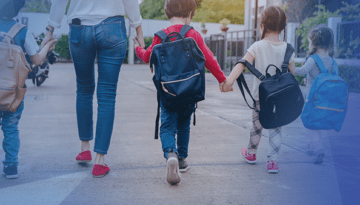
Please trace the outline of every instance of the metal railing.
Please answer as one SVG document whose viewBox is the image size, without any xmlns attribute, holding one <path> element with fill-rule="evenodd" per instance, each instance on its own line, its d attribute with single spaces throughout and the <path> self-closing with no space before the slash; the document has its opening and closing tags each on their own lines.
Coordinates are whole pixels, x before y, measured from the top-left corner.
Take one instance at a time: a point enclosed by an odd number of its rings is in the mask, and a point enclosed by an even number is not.
<svg viewBox="0 0 360 205">
<path fill-rule="evenodd" d="M 261 36 L 259 30 L 241 30 L 241 31 L 224 32 L 220 34 L 211 35 L 211 36 L 204 39 L 206 44 L 214 54 L 222 70 L 228 69 L 232 69 L 236 62 L 242 58 L 246 53 L 247 49 L 256 41 L 260 40 Z M 256 38 L 255 35 L 255 31 L 256 31 Z"/>
</svg>

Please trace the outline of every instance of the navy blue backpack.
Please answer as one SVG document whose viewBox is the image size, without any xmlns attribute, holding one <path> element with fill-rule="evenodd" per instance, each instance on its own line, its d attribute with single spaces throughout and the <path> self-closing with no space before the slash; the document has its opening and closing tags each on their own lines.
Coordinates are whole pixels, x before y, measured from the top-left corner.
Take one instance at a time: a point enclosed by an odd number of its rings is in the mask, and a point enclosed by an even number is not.
<svg viewBox="0 0 360 205">
<path fill-rule="evenodd" d="M 320 57 L 316 54 L 309 57 L 314 59 L 321 72 L 315 79 L 310 90 L 309 96 L 307 98 L 305 106 L 301 116 L 301 118 L 305 127 L 312 130 L 328 130 L 333 129 L 338 132 L 340 131 L 346 116 L 348 103 L 349 89 L 347 84 L 342 78 L 338 76 L 338 68 L 337 64 L 333 58 L 333 67 L 332 71 L 327 70 L 324 65 Z"/>
<path fill-rule="evenodd" d="M 167 109 L 175 109 L 179 107 L 199 102 L 205 99 L 205 59 L 202 52 L 193 38 L 185 38 L 186 33 L 193 28 L 185 24 L 180 31 L 167 34 L 162 30 L 154 34 L 161 38 L 162 43 L 154 46 L 150 59 L 150 67 L 155 66 L 153 81 L 157 90 L 158 107 L 157 112 L 155 134 L 155 139 L 158 139 L 159 118 L 160 110 L 160 104 Z M 194 126 L 195 124 L 195 113 L 194 115 Z"/>
</svg>

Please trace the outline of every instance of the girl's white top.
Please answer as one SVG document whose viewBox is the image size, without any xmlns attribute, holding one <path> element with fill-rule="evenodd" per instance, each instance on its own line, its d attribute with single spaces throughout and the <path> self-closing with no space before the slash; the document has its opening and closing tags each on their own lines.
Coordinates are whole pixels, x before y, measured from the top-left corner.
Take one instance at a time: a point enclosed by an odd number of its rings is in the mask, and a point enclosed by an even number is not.
<svg viewBox="0 0 360 205">
<path fill-rule="evenodd" d="M 141 25 L 141 18 L 138 0 L 71 0 L 71 2 L 67 14 L 67 23 L 71 24 L 72 19 L 77 18 L 81 19 L 81 24 L 91 26 L 98 24 L 107 18 L 120 15 L 123 16 L 127 15 L 129 19 L 131 27 L 135 28 Z M 53 0 L 48 21 L 48 24 L 55 28 L 59 28 L 61 26 L 61 22 L 65 14 L 67 5 L 70 0 Z"/>
<path fill-rule="evenodd" d="M 255 66 L 264 76 L 268 65 L 272 64 L 276 66 L 281 70 L 281 66 L 284 60 L 287 44 L 286 42 L 275 42 L 263 39 L 254 43 L 250 47 L 247 51 L 255 58 Z M 259 79 L 254 76 L 252 94 L 255 100 L 259 101 L 259 86 L 261 82 Z M 268 74 L 272 75 L 276 74 L 276 70 L 274 67 L 270 67 Z M 293 54 L 290 60 L 290 63 L 294 62 L 295 53 Z"/>
</svg>

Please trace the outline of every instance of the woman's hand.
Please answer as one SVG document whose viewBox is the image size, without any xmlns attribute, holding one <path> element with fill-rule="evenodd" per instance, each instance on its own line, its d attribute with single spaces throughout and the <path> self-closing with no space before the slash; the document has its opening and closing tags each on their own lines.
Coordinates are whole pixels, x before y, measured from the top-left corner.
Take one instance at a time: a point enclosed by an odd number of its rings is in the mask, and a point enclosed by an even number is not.
<svg viewBox="0 0 360 205">
<path fill-rule="evenodd" d="M 135 51 L 137 47 L 140 46 L 139 42 L 138 37 L 134 37 L 136 38 L 133 38 L 134 43 L 133 47 L 134 45 L 134 49 Z"/>
<path fill-rule="evenodd" d="M 46 30 L 45 36 L 41 44 L 41 49 L 44 48 L 45 45 L 50 41 L 51 41 L 55 39 L 53 35 L 53 32 L 47 31 Z M 53 31 L 54 31 L 54 28 L 48 25 L 49 28 Z"/>
<path fill-rule="evenodd" d="M 137 37 L 136 37 L 140 47 L 145 48 L 145 46 L 143 34 L 142 27 L 140 26 L 139 25 L 136 29 Z"/>
</svg>

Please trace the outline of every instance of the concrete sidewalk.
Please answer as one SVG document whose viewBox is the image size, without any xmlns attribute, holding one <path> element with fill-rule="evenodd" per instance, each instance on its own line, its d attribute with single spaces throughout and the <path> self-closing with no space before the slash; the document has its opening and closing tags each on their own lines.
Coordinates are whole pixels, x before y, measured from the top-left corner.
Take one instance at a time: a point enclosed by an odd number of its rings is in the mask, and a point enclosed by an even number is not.
<svg viewBox="0 0 360 205">
<path fill-rule="evenodd" d="M 123 65 L 119 80 L 115 124 L 110 149 L 105 161 L 111 168 L 109 175 L 100 179 L 91 177 L 92 164 L 82 165 L 75 163 L 75 157 L 80 150 L 80 142 L 78 138 L 75 109 L 76 89 L 74 68 L 72 64 L 57 64 L 51 66 L 50 77 L 40 88 L 32 86 L 31 81 L 27 81 L 28 87 L 23 115 L 20 124 L 21 150 L 19 156 L 19 178 L 15 180 L 8 180 L 4 177 L 0 177 L 0 204 L 343 204 L 354 204 L 349 202 L 359 201 L 357 194 L 360 178 L 358 151 L 356 144 L 359 140 L 352 142 L 343 139 L 352 139 L 359 136 L 358 121 L 351 118 L 358 119 L 359 101 L 358 95 L 350 96 L 354 105 L 344 126 L 346 132 L 342 139 L 335 136 L 324 139 L 326 148 L 325 162 L 321 165 L 311 164 L 311 158 L 303 153 L 308 140 L 302 133 L 302 123 L 298 120 L 284 128 L 284 141 L 280 154 L 278 174 L 267 174 L 266 169 L 266 157 L 268 145 L 265 132 L 258 151 L 258 164 L 248 165 L 241 157 L 240 150 L 247 146 L 251 124 L 251 111 L 246 105 L 236 87 L 232 93 L 221 93 L 218 88 L 218 84 L 212 74 L 207 74 L 206 100 L 200 103 L 196 113 L 197 125 L 191 129 L 188 161 L 191 167 L 189 171 L 183 174 L 181 183 L 176 186 L 169 185 L 165 179 L 165 162 L 159 140 L 154 140 L 154 129 L 157 103 L 155 89 L 151 80 L 152 76 L 147 65 Z M 346 154 L 342 147 L 331 147 L 337 143 L 346 147 Z M 4 151 L 0 149 L 0 158 L 4 159 Z M 94 122 L 96 122 L 96 111 L 94 107 Z M 353 145 L 349 149 L 347 142 Z M 250 81 L 253 76 L 247 76 Z M 341 159 L 351 159 L 347 161 Z"/>
</svg>

